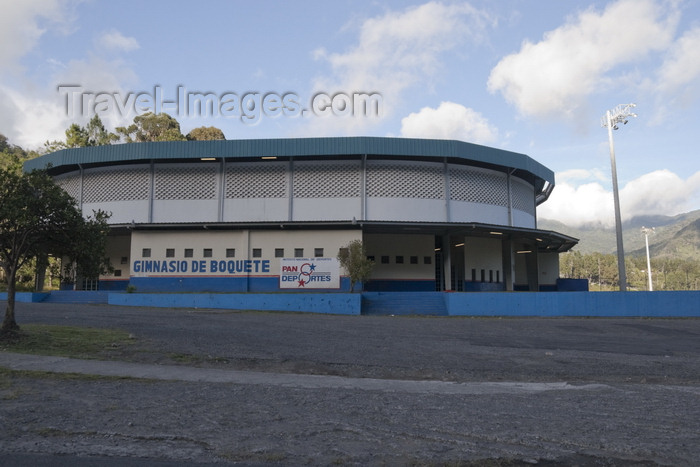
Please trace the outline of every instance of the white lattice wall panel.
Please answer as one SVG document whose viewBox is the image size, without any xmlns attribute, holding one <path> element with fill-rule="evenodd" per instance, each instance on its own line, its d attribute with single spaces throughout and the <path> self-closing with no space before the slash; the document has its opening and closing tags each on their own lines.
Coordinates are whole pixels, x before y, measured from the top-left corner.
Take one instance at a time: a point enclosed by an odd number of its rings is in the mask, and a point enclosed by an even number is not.
<svg viewBox="0 0 700 467">
<path fill-rule="evenodd" d="M 70 175 L 60 176 L 54 179 L 55 183 L 65 191 L 73 198 L 77 201 L 79 199 L 80 189 L 80 174 L 68 174 Z"/>
<path fill-rule="evenodd" d="M 367 163 L 367 197 L 396 198 L 445 199 L 444 186 L 443 165 L 435 164 L 415 162 L 372 162 Z"/>
<path fill-rule="evenodd" d="M 453 200 L 501 206 L 508 206 L 507 186 L 506 175 L 488 173 L 484 171 L 463 168 L 451 167 L 449 172 L 450 176 L 450 198 Z"/>
<path fill-rule="evenodd" d="M 534 188 L 527 183 L 516 178 L 512 178 L 511 188 L 513 208 L 514 208 L 535 216 L 535 203 Z"/>
<path fill-rule="evenodd" d="M 184 166 L 167 168 L 161 167 L 156 168 L 155 175 L 155 199 L 164 200 L 197 200 L 212 199 L 216 198 L 217 192 L 217 182 L 218 166 Z"/>
<path fill-rule="evenodd" d="M 149 191 L 149 168 L 135 168 L 131 169 L 122 169 L 91 171 L 84 172 L 83 189 L 83 203 L 90 203 L 147 199 Z"/>
<path fill-rule="evenodd" d="M 361 189 L 361 178 L 359 162 L 355 163 L 347 162 L 336 163 L 330 162 L 314 162 L 310 163 L 295 163 L 293 181 L 294 197 L 301 198 L 355 198 L 360 197 Z"/>
<path fill-rule="evenodd" d="M 78 171 L 57 176 L 55 180 L 70 196 L 82 202 L 86 210 L 101 208 L 113 213 L 112 222 L 234 222 L 328 221 L 358 219 L 405 222 L 479 222 L 527 227 L 535 227 L 535 193 L 532 184 L 516 176 L 511 177 L 511 199 L 513 211 L 509 211 L 508 177 L 505 173 L 484 168 L 439 162 L 371 159 L 364 162 L 366 172 L 362 173 L 363 161 L 357 160 L 282 161 L 209 163 L 157 163 L 153 166 L 135 164 L 86 169 L 82 174 Z M 444 202 L 449 189 L 449 202 Z"/>
<path fill-rule="evenodd" d="M 287 165 L 283 163 L 266 163 L 265 165 L 255 164 L 238 164 L 227 166 L 226 172 L 225 191 L 225 196 L 228 199 L 247 198 L 283 198 L 287 196 L 288 189 L 287 184 L 287 174 L 286 169 Z"/>
</svg>

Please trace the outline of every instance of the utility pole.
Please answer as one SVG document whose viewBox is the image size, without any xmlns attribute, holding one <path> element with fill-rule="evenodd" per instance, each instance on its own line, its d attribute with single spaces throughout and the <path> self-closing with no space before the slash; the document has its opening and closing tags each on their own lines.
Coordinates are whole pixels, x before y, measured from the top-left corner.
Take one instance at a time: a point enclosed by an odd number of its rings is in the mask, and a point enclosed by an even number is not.
<svg viewBox="0 0 700 467">
<path fill-rule="evenodd" d="M 648 290 L 653 292 L 652 273 L 650 262 L 650 258 L 649 247 L 648 237 L 649 233 L 654 233 L 654 228 L 647 228 L 643 226 L 641 229 L 645 235 L 646 253 L 647 262 L 648 280 Z"/>
</svg>

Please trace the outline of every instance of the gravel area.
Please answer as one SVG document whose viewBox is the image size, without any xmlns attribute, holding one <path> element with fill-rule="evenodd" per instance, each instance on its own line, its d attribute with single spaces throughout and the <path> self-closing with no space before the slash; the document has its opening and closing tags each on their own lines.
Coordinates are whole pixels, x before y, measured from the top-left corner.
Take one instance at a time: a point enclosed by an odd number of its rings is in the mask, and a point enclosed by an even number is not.
<svg viewBox="0 0 700 467">
<path fill-rule="evenodd" d="M 236 464 L 250 465 L 696 465 L 700 449 L 700 319 L 499 319 L 342 316 L 20 303 L 17 311 L 18 323 L 47 323 L 124 329 L 134 335 L 134 345 L 116 349 L 106 358 L 145 365 L 228 372 L 237 377 L 221 382 L 181 378 L 172 380 L 54 375 L 5 372 L 0 378 L 0 462 L 4 465 L 143 465 Z M 318 381 L 333 381 L 310 386 L 302 375 L 320 375 Z M 268 378 L 245 376 L 251 370 Z"/>
</svg>

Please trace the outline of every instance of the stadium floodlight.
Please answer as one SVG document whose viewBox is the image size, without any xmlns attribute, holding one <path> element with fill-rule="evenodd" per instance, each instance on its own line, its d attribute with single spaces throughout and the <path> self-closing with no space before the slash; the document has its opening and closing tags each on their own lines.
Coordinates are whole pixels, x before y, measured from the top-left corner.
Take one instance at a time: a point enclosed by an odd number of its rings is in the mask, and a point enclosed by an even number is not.
<svg viewBox="0 0 700 467">
<path fill-rule="evenodd" d="M 649 291 L 653 291 L 652 276 L 652 272 L 650 262 L 649 244 L 648 239 L 648 235 L 655 232 L 654 228 L 647 228 L 643 226 L 641 229 L 645 235 L 646 253 L 647 260 L 648 282 L 648 287 Z"/>
<path fill-rule="evenodd" d="M 617 251 L 620 291 L 626 291 L 627 289 L 622 231 L 618 186 L 614 147 L 612 129 L 619 130 L 618 123 L 627 124 L 628 118 L 638 116 L 630 111 L 636 105 L 632 103 L 630 104 L 621 104 L 611 110 L 606 111 L 606 115 L 602 119 L 602 126 L 608 128 L 611 164 L 615 214 L 617 245 Z"/>
</svg>

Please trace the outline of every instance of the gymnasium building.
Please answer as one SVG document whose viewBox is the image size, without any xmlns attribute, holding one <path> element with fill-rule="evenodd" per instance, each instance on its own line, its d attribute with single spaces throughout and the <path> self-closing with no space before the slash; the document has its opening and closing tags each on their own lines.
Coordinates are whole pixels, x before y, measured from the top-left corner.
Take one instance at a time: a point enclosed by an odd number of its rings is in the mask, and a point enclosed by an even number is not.
<svg viewBox="0 0 700 467">
<path fill-rule="evenodd" d="M 546 201 L 555 185 L 553 172 L 526 155 L 459 141 L 371 137 L 317 138 L 133 143 L 62 150 L 25 162 L 25 170 L 45 169 L 76 201 L 85 216 L 99 209 L 111 213 L 108 252 L 114 272 L 98 278 L 76 278 L 65 287 L 80 290 L 124 290 L 130 286 L 138 292 L 209 292 L 350 291 L 349 279 L 336 260 L 339 250 L 353 240 L 362 240 L 368 256 L 376 262 L 365 291 L 468 291 L 557 290 L 559 254 L 572 248 L 578 240 L 565 235 L 537 228 L 536 206 Z"/>
</svg>

